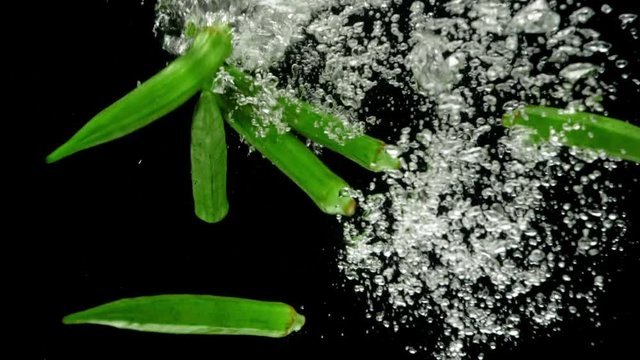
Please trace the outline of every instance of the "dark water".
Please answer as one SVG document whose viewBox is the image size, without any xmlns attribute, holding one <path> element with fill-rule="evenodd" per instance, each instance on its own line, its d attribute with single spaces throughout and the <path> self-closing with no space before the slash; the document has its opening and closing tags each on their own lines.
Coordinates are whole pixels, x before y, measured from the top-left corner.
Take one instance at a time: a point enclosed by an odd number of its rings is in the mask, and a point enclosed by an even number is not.
<svg viewBox="0 0 640 360">
<path fill-rule="evenodd" d="M 17 300 L 29 315 L 17 331 L 28 335 L 27 353 L 38 359 L 173 359 L 270 358 L 286 359 L 330 356 L 339 359 L 417 358 L 406 353 L 400 335 L 377 330 L 364 317 L 364 305 L 356 303 L 348 288 L 344 289 L 336 265 L 336 252 L 343 246 L 340 226 L 334 219 L 319 212 L 300 190 L 256 153 L 248 158 L 235 133 L 229 137 L 229 217 L 219 225 L 205 225 L 193 217 L 189 171 L 189 137 L 192 102 L 147 128 L 114 143 L 92 149 L 48 167 L 43 158 L 98 111 L 159 70 L 170 60 L 152 31 L 154 18 L 153 1 L 93 1 L 70 4 L 50 3 L 41 7 L 39 26 L 47 35 L 27 81 L 47 94 L 29 107 L 27 124 L 35 133 L 27 150 L 25 188 L 17 211 L 20 234 L 4 240 L 17 244 L 17 251 L 4 255 L 20 261 L 10 272 L 17 285 Z M 304 331 L 284 339 L 156 335 L 87 326 L 70 327 L 61 325 L 63 315 L 120 298 L 165 293 L 193 293 L 226 295 L 288 302 L 308 317 Z M 486 359 L 568 359 L 637 358 L 640 311 L 635 293 L 640 273 L 640 252 L 636 243 L 611 266 L 616 269 L 601 304 L 602 327 L 596 329 L 579 320 L 568 323 L 562 332 L 535 339 L 522 339 L 515 349 L 491 352 Z M 624 201 L 629 215 L 629 239 L 640 239 L 640 166 L 630 165 L 613 173 L 631 188 Z M 371 176 L 336 156 L 326 156 L 327 163 L 356 187 L 366 185 Z M 622 101 L 616 112 L 639 118 L 638 98 Z M 639 12 L 631 1 L 608 1 L 617 12 Z M 638 60 L 638 49 L 628 45 L 629 58 Z M 619 36 L 614 47 L 620 49 L 629 39 Z M 640 74 L 637 61 L 630 66 Z M 603 31 L 612 24 L 602 23 Z"/>
</svg>

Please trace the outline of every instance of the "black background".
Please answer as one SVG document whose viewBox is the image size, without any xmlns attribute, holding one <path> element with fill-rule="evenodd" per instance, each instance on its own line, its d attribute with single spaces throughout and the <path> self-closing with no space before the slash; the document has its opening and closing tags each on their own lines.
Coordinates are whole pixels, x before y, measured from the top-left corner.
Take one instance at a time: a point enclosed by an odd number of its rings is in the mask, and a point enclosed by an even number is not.
<svg viewBox="0 0 640 360">
<path fill-rule="evenodd" d="M 189 134 L 193 101 L 153 125 L 116 142 L 86 151 L 53 165 L 44 165 L 44 157 L 101 109 L 161 69 L 173 58 L 162 50 L 159 38 L 153 33 L 154 5 L 152 1 L 92 1 L 36 4 L 29 10 L 38 35 L 34 39 L 27 25 L 12 33 L 24 47 L 18 60 L 29 66 L 17 95 L 22 99 L 17 137 L 28 134 L 15 149 L 26 158 L 19 161 L 24 168 L 8 177 L 17 183 L 9 197 L 19 199 L 7 221 L 17 229 L 4 239 L 16 247 L 4 253 L 9 275 L 16 289 L 11 296 L 19 306 L 17 332 L 27 335 L 26 353 L 38 359 L 207 359 L 260 357 L 285 359 L 330 356 L 337 358 L 420 358 L 406 353 L 400 335 L 376 329 L 364 316 L 364 304 L 356 301 L 336 268 L 337 251 L 343 247 L 340 224 L 318 211 L 310 200 L 270 164 L 254 154 L 250 156 L 234 134 L 229 137 L 229 217 L 217 226 L 201 223 L 193 216 L 189 172 Z M 291 304 L 309 319 L 303 331 L 284 339 L 156 335 L 89 326 L 62 326 L 63 315 L 120 298 L 165 293 L 202 293 L 282 301 Z M 636 291 L 640 266 L 638 249 L 633 247 L 615 264 L 616 272 L 602 302 L 603 326 L 597 330 L 578 321 L 564 325 L 566 329 L 547 338 L 523 339 L 515 349 L 491 352 L 486 359 L 636 358 L 640 319 Z M 629 166 L 617 172 L 634 190 L 625 199 L 631 225 L 628 237 L 637 240 L 640 226 L 637 204 L 640 199 L 637 181 L 640 176 L 639 166 Z M 366 185 L 372 176 L 337 157 L 328 154 L 322 158 L 356 188 Z M 616 48 L 628 48 L 629 56 L 637 59 L 637 41 L 628 47 L 629 36 L 615 36 Z M 636 11 L 631 1 L 609 2 L 617 12 Z M 628 99 L 627 108 L 617 110 L 639 119 L 634 99 Z M 381 136 L 391 138 L 396 134 L 391 131 Z"/>
</svg>

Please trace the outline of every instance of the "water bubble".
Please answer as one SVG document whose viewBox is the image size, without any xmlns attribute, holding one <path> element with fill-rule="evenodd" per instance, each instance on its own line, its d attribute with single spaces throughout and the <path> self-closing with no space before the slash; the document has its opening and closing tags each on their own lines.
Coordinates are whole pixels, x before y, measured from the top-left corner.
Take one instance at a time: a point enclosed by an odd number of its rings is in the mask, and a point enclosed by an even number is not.
<svg viewBox="0 0 640 360">
<path fill-rule="evenodd" d="M 617 60 L 616 60 L 615 64 L 617 68 L 622 69 L 626 68 L 628 64 L 628 61 L 623 59 L 619 59 Z"/>
<path fill-rule="evenodd" d="M 373 281 L 376 285 L 381 286 L 385 285 L 386 282 L 383 276 L 381 275 L 376 275 L 373 280 Z"/>
<path fill-rule="evenodd" d="M 385 150 L 391 157 L 398 158 L 402 154 L 402 150 L 399 147 L 391 145 L 387 145 L 385 148 Z"/>
<path fill-rule="evenodd" d="M 607 42 L 599 40 L 595 40 L 585 44 L 584 47 L 587 50 L 594 52 L 600 52 L 604 53 L 608 52 L 611 48 L 611 44 Z"/>
<path fill-rule="evenodd" d="M 573 25 L 581 24 L 585 23 L 595 15 L 595 11 L 592 8 L 588 7 L 583 7 L 573 12 L 569 17 L 570 20 Z"/>
<path fill-rule="evenodd" d="M 637 19 L 638 15 L 636 14 L 628 13 L 623 14 L 619 15 L 619 20 L 620 18 L 622 28 L 624 29 L 626 28 Z"/>
<path fill-rule="evenodd" d="M 583 237 L 578 240 L 577 246 L 579 250 L 586 251 L 590 249 L 592 245 L 592 241 L 590 238 L 586 237 Z"/>
<path fill-rule="evenodd" d="M 551 10 L 546 0 L 534 0 L 533 2 L 526 6 L 514 16 L 511 24 L 516 30 L 531 34 L 538 34 L 551 32 L 558 29 L 560 22 L 560 16 Z"/>
<path fill-rule="evenodd" d="M 457 57 L 453 56 L 449 58 L 445 57 L 446 53 L 445 40 L 442 38 L 430 32 L 424 32 L 422 33 L 416 33 L 412 39 L 415 44 L 412 51 L 407 57 L 405 61 L 407 65 L 412 71 L 415 79 L 420 88 L 430 95 L 437 95 L 447 90 L 458 80 L 459 76 L 458 71 L 462 64 Z"/>
<path fill-rule="evenodd" d="M 567 66 L 560 71 L 560 76 L 567 80 L 571 82 L 576 82 L 579 80 L 594 74 L 599 71 L 599 67 L 593 64 L 589 63 L 575 63 Z"/>
<path fill-rule="evenodd" d="M 546 256 L 544 252 L 538 249 L 534 249 L 530 254 L 528 258 L 531 262 L 536 263 L 537 263 L 545 259 Z"/>
<path fill-rule="evenodd" d="M 604 277 L 600 275 L 594 277 L 594 285 L 600 288 L 602 288 L 604 285 Z"/>
</svg>

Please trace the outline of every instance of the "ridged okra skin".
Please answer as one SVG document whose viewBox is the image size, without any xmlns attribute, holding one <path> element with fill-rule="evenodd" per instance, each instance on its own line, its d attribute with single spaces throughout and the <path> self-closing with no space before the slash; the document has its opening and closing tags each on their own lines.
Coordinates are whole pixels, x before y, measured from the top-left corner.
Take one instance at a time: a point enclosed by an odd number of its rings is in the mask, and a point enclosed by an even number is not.
<svg viewBox="0 0 640 360">
<path fill-rule="evenodd" d="M 210 82 L 212 78 L 230 54 L 232 49 L 230 29 L 224 25 L 203 30 L 195 39 L 190 49 L 164 69 L 94 117 L 70 139 L 47 157 L 47 162 L 52 163 L 60 160 L 79 151 L 93 147 L 122 137 L 147 125 L 174 110 L 192 97 L 206 84 Z"/>
<path fill-rule="evenodd" d="M 270 337 L 283 337 L 301 329 L 305 322 L 305 318 L 288 305 L 280 302 L 269 302 L 238 298 L 203 295 L 160 295 L 119 300 L 67 316 L 62 320 L 66 324 L 94 324 L 111 326 L 123 329 L 152 332 L 175 334 L 234 335 L 246 335 Z"/>
</svg>

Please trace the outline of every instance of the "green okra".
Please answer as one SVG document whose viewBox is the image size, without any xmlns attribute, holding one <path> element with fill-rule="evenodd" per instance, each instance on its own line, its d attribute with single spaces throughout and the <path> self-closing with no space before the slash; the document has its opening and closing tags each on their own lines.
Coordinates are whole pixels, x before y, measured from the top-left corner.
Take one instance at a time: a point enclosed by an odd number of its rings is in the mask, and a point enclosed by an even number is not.
<svg viewBox="0 0 640 360">
<path fill-rule="evenodd" d="M 192 128 L 191 148 L 192 182 L 193 195 L 196 215 L 205 222 L 214 223 L 221 221 L 227 215 L 229 208 L 226 191 L 227 165 L 227 147 L 225 139 L 224 121 L 216 99 L 216 95 L 206 90 L 202 92 L 194 113 Z"/>
<path fill-rule="evenodd" d="M 398 158 L 391 155 L 388 151 L 387 145 L 382 141 L 364 134 L 351 137 L 347 136 L 344 140 L 337 139 L 333 134 L 345 134 L 349 132 L 348 125 L 335 116 L 317 111 L 311 104 L 287 98 L 281 98 L 279 102 L 283 110 L 283 120 L 297 132 L 313 141 L 326 147 L 331 150 L 344 156 L 370 171 L 378 172 L 388 170 L 400 169 L 400 162 Z"/>
<path fill-rule="evenodd" d="M 305 317 L 297 313 L 294 308 L 284 303 L 205 295 L 160 295 L 119 300 L 67 316 L 62 320 L 66 324 L 92 324 L 112 326 L 117 328 L 149 332 L 176 334 L 237 335 L 247 335 L 279 338 L 301 329 L 305 322 Z"/>
<path fill-rule="evenodd" d="M 234 107 L 231 100 L 223 98 L 220 103 L 226 119 L 233 129 L 242 135 L 246 141 L 254 147 L 300 187 L 316 204 L 324 212 L 330 214 L 338 214 L 350 216 L 355 213 L 356 201 L 346 192 L 349 188 L 347 183 L 328 169 L 321 160 L 291 133 L 278 133 L 274 126 L 266 125 L 269 129 L 264 136 L 259 135 L 258 129 L 252 122 L 257 116 L 252 106 L 248 105 Z"/>
<path fill-rule="evenodd" d="M 187 101 L 209 82 L 231 52 L 231 34 L 229 28 L 225 26 L 206 28 L 196 37 L 190 49 L 167 67 L 94 117 L 69 140 L 47 157 L 47 163 L 55 162 L 76 152 L 117 139 L 145 126 L 172 111 Z"/>
<path fill-rule="evenodd" d="M 400 165 L 400 161 L 389 153 L 386 144 L 382 141 L 364 134 L 351 137 L 347 136 L 342 140 L 331 134 L 348 134 L 350 130 L 347 124 L 335 116 L 319 111 L 311 104 L 293 99 L 283 97 L 279 98 L 279 109 L 274 110 L 282 110 L 283 120 L 297 132 L 315 142 L 326 147 L 331 150 L 344 156 L 370 171 L 380 171 L 398 169 Z M 235 86 L 244 96 L 254 96 L 260 91 L 260 87 L 254 83 L 250 77 L 235 67 L 227 66 L 226 71 L 233 77 Z"/>
<path fill-rule="evenodd" d="M 605 152 L 609 156 L 640 163 L 640 128 L 624 121 L 584 112 L 570 112 L 566 110 L 539 106 L 528 106 L 503 117 L 503 126 L 510 127 L 517 125 L 525 126 L 535 130 L 533 141 L 549 140 L 553 135 L 557 135 L 557 139 L 565 145 Z"/>
</svg>

